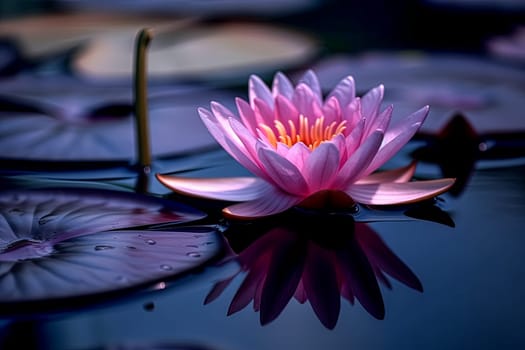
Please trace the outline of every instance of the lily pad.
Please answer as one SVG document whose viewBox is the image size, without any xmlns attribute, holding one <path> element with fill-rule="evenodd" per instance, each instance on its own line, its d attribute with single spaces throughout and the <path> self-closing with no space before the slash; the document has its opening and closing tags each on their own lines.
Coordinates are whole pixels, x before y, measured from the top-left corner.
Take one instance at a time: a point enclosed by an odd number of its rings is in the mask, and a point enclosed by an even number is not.
<svg viewBox="0 0 525 350">
<path fill-rule="evenodd" d="M 0 158 L 15 160 L 84 162 L 91 161 L 120 161 L 129 162 L 136 158 L 136 134 L 133 116 L 132 91 L 130 84 L 90 84 L 69 78 L 55 79 L 21 78 L 1 82 L 0 87 Z M 211 136 L 198 116 L 197 108 L 208 103 L 211 99 L 230 100 L 234 101 L 232 97 L 216 90 L 176 85 L 174 86 L 152 86 L 149 95 L 149 124 L 152 155 L 156 157 L 166 157 L 210 149 L 216 147 L 217 143 Z"/>
<path fill-rule="evenodd" d="M 244 81 L 249 74 L 263 74 L 298 66 L 313 58 L 318 51 L 318 46 L 315 40 L 305 34 L 276 26 L 250 23 L 234 22 L 221 24 L 197 25 L 173 31 L 159 32 L 152 40 L 148 54 L 148 73 L 150 78 L 172 78 L 194 80 L 215 83 Z M 94 78 L 129 78 L 132 74 L 133 69 L 131 57 L 133 57 L 136 32 L 129 31 L 100 37 L 92 41 L 75 56 L 72 65 L 74 71 L 85 77 Z"/>
<path fill-rule="evenodd" d="M 19 313 L 53 309 L 65 305 L 76 306 L 88 301 L 101 301 L 100 295 L 111 295 L 120 293 L 124 290 L 133 290 L 194 269 L 212 258 L 218 251 L 219 243 L 214 226 L 172 226 L 203 218 L 204 214 L 183 205 L 153 197 L 103 190 L 55 189 L 21 189 L 0 191 L 0 313 Z M 170 223 L 168 226 L 149 225 Z"/>
<path fill-rule="evenodd" d="M 257 15 L 266 14 L 266 15 L 275 14 L 281 15 L 285 13 L 298 11 L 310 7 L 319 2 L 318 0 L 278 0 L 256 1 L 234 0 L 214 0 L 210 1 L 202 0 L 198 1 L 188 0 L 179 0 L 175 1 L 167 0 L 134 0 L 136 1 L 120 0 L 109 1 L 101 0 L 58 0 L 57 3 L 62 5 L 66 8 L 76 11 L 102 11 L 107 12 L 111 11 L 120 13 L 124 12 L 139 13 L 145 13 L 149 12 L 158 13 L 163 13 L 205 15 L 214 15 L 253 14 Z"/>
<path fill-rule="evenodd" d="M 356 56 L 345 55 L 329 57 L 314 67 L 324 88 L 328 89 L 344 76 L 351 75 L 355 78 L 357 86 L 365 91 L 380 84 L 385 84 L 385 92 L 384 107 L 391 103 L 394 107 L 393 118 L 406 116 L 409 112 L 428 104 L 431 111 L 420 129 L 421 133 L 438 134 L 458 111 L 462 113 L 478 134 L 493 133 L 507 133 L 525 131 L 525 119 L 521 113 L 525 108 L 525 71 L 513 67 L 501 65 L 486 59 L 470 55 L 437 54 L 433 55 L 415 52 L 383 52 L 375 53 L 371 52 Z"/>
<path fill-rule="evenodd" d="M 0 37 L 11 39 L 19 46 L 22 55 L 32 58 L 42 57 L 67 51 L 84 44 L 93 38 L 100 36 L 105 36 L 111 33 L 125 31 L 132 31 L 136 32 L 144 27 L 167 24 L 175 28 L 179 25 L 184 25 L 188 22 L 188 18 L 183 19 L 172 16 L 168 18 L 161 16 L 149 16 L 126 14 L 109 14 L 89 12 L 41 14 L 10 19 L 5 19 L 0 22 Z"/>
</svg>

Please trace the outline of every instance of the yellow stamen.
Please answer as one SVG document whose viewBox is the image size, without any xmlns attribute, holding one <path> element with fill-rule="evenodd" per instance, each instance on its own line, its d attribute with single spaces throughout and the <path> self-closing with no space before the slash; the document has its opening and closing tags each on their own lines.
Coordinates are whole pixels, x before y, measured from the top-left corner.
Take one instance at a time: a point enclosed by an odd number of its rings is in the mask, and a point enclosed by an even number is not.
<svg viewBox="0 0 525 350">
<path fill-rule="evenodd" d="M 346 129 L 346 120 L 342 121 L 338 123 L 334 121 L 325 127 L 325 116 L 317 117 L 311 125 L 310 120 L 301 114 L 297 124 L 289 119 L 287 124 L 275 119 L 273 128 L 263 123 L 259 124 L 260 129 L 267 137 L 270 143 L 276 148 L 278 142 L 290 147 L 297 143 L 302 142 L 312 150 L 319 146 L 322 142 L 330 140 L 337 135 L 343 133 Z"/>
<path fill-rule="evenodd" d="M 264 124 L 261 123 L 259 126 L 266 135 L 270 143 L 276 148 L 277 146 L 277 141 L 276 136 L 272 129 L 268 126 Z"/>
</svg>

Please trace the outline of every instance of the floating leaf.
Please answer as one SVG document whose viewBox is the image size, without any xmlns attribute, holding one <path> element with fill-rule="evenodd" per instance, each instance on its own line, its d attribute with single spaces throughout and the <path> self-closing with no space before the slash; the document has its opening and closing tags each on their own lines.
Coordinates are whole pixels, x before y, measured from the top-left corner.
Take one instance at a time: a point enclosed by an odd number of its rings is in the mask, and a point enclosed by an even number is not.
<svg viewBox="0 0 525 350">
<path fill-rule="evenodd" d="M 180 24 L 184 24 L 189 20 L 173 17 L 167 18 L 160 16 L 150 16 L 123 14 L 109 14 L 88 12 L 76 13 L 59 13 L 42 15 L 26 16 L 10 19 L 5 19 L 0 22 L 0 36 L 11 39 L 17 43 L 23 56 L 32 57 L 42 57 L 67 51 L 84 44 L 93 38 L 108 35 L 114 32 L 131 31 L 135 32 L 144 27 L 156 25 L 169 24 L 175 28 Z"/>
<path fill-rule="evenodd" d="M 191 270 L 212 258 L 219 250 L 219 243 L 214 226 L 165 226 L 155 229 L 150 224 L 171 223 L 182 223 L 203 218 L 202 213 L 178 204 L 153 197 L 101 190 L 56 189 L 28 190 L 0 191 L 0 310 L 7 313 L 29 311 L 34 307 L 51 309 L 62 304 L 77 303 L 77 298 L 131 289 Z"/>
<path fill-rule="evenodd" d="M 68 78 L 54 79 L 21 78 L 0 82 L 0 158 L 12 160 L 85 162 L 90 161 L 132 161 L 136 156 L 136 132 L 133 116 L 132 90 L 130 84 L 91 84 Z M 225 97 L 224 93 L 214 90 L 178 85 L 170 87 L 156 85 L 149 89 L 149 112 L 152 155 L 156 157 L 179 155 L 212 148 L 217 145 L 198 116 L 197 108 L 211 99 L 221 99 Z"/>
<path fill-rule="evenodd" d="M 304 34 L 276 26 L 250 23 L 228 23 L 203 26 L 196 25 L 178 30 L 162 32 L 155 36 L 151 43 L 148 55 L 148 74 L 151 79 L 173 77 L 171 78 L 196 80 L 214 83 L 222 81 L 239 82 L 252 73 L 262 74 L 299 65 L 312 58 L 318 51 L 317 42 Z M 72 64 L 74 70 L 83 76 L 91 78 L 129 78 L 133 70 L 131 58 L 134 51 L 135 31 L 128 31 L 97 38 L 77 54 Z"/>
<path fill-rule="evenodd" d="M 440 132 L 454 114 L 459 111 L 463 113 L 478 134 L 498 132 L 510 132 L 525 131 L 525 121 L 521 111 L 525 109 L 525 72 L 519 69 L 494 63 L 488 60 L 464 55 L 427 55 L 419 53 L 365 53 L 358 56 L 331 56 L 313 67 L 319 76 L 322 86 L 327 90 L 340 78 L 341 74 L 352 74 L 364 91 L 380 83 L 385 84 L 389 89 L 385 97 L 385 103 L 394 103 L 393 121 L 398 116 L 402 116 L 415 107 L 424 104 L 430 104 L 429 115 L 421 127 L 420 132 L 435 134 Z"/>
</svg>

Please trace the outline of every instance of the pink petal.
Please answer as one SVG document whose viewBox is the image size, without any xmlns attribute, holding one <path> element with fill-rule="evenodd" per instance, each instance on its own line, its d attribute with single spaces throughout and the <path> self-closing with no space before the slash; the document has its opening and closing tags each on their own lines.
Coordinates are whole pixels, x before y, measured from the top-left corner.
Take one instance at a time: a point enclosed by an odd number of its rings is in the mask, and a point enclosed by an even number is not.
<svg viewBox="0 0 525 350">
<path fill-rule="evenodd" d="M 391 158 L 404 146 L 405 146 L 419 129 L 423 121 L 427 116 L 429 108 L 426 106 L 412 114 L 403 121 L 386 131 L 384 140 L 382 145 L 376 156 L 367 169 L 366 174 L 370 174 L 371 173 L 380 167 Z"/>
<path fill-rule="evenodd" d="M 305 172 L 303 170 L 306 159 L 311 155 L 311 151 L 304 143 L 300 142 L 293 145 L 289 150 L 286 156 L 287 159 L 291 162 L 303 173 Z"/>
<path fill-rule="evenodd" d="M 365 125 L 365 119 L 362 119 L 358 121 L 358 122 L 345 139 L 345 147 L 346 151 L 349 156 L 353 154 L 360 145 L 363 138 L 364 129 Z"/>
<path fill-rule="evenodd" d="M 407 166 L 389 170 L 377 172 L 360 179 L 355 184 L 368 184 L 394 182 L 407 182 L 411 180 L 415 172 L 417 163 L 413 162 Z"/>
<path fill-rule="evenodd" d="M 219 103 L 214 101 L 213 100 L 210 104 L 212 113 L 215 116 L 217 121 L 221 123 L 226 123 L 225 121 L 230 118 L 234 118 L 237 119 L 238 117 L 230 110 L 226 107 Z"/>
<path fill-rule="evenodd" d="M 255 177 L 210 178 L 186 178 L 168 175 L 156 174 L 156 177 L 162 184 L 175 192 L 186 195 L 210 199 L 232 201 L 246 201 L 253 200 L 262 196 L 270 190 L 271 186 L 267 182 Z"/>
<path fill-rule="evenodd" d="M 281 95 L 287 98 L 287 99 L 291 99 L 293 95 L 293 91 L 294 89 L 292 84 L 288 78 L 281 72 L 277 72 L 274 77 L 272 88 L 272 92 L 274 97 L 275 98 Z"/>
<path fill-rule="evenodd" d="M 249 152 L 245 149 L 243 145 L 242 149 L 236 144 L 229 138 L 225 138 L 224 143 L 225 141 L 226 147 L 223 148 L 228 151 L 231 156 L 238 162 L 253 174 L 260 177 L 265 179 L 270 180 L 263 169 L 261 167 L 259 163 L 254 160 L 249 156 Z M 235 138 L 238 139 L 238 137 Z"/>
<path fill-rule="evenodd" d="M 314 150 L 306 160 L 303 173 L 309 186 L 310 192 L 316 192 L 320 190 L 330 188 L 333 179 L 339 168 L 340 162 L 339 164 L 340 158 L 339 151 L 333 143 L 327 142 L 323 142 Z"/>
<path fill-rule="evenodd" d="M 345 106 L 342 111 L 342 120 L 347 120 L 347 130 L 351 130 L 362 120 L 367 120 L 363 116 L 361 108 L 361 99 L 358 97 Z"/>
<path fill-rule="evenodd" d="M 367 128 L 364 135 L 368 135 L 374 131 L 379 129 L 385 132 L 388 130 L 388 127 L 391 119 L 393 108 L 392 104 L 383 111 L 378 115 L 372 123 L 368 123 Z"/>
<path fill-rule="evenodd" d="M 344 134 L 339 134 L 335 136 L 329 141 L 327 142 L 333 143 L 336 147 L 338 149 L 340 158 L 338 163 L 340 164 L 340 165 L 345 163 L 349 156 L 347 152 L 346 145 L 346 140 L 345 136 L 342 135 Z"/>
<path fill-rule="evenodd" d="M 256 135 L 256 130 L 258 126 L 258 123 L 256 119 L 255 114 L 253 110 L 249 104 L 244 100 L 240 98 L 236 98 L 235 102 L 242 122 L 251 132 L 254 135 Z"/>
<path fill-rule="evenodd" d="M 361 99 L 362 109 L 362 113 L 364 117 L 372 123 L 379 111 L 379 108 L 383 98 L 384 94 L 384 85 L 379 85 L 366 93 Z"/>
<path fill-rule="evenodd" d="M 239 151 L 232 151 L 230 144 L 225 141 L 230 137 L 236 137 L 231 129 L 227 120 L 221 120 L 224 118 L 220 117 L 221 121 L 209 111 L 203 108 L 199 108 L 198 112 L 203 122 L 207 128 L 210 133 L 223 148 L 231 155 L 236 159 L 235 154 Z M 233 144 L 232 147 L 238 149 L 239 146 Z M 240 146 L 244 148 L 241 143 Z"/>
<path fill-rule="evenodd" d="M 308 193 L 308 186 L 302 174 L 296 166 L 287 159 L 281 156 L 272 149 L 259 147 L 258 150 L 259 159 L 268 176 L 272 179 L 276 186 L 288 193 L 296 195 L 303 196 Z"/>
<path fill-rule="evenodd" d="M 258 124 L 262 123 L 274 129 L 274 122 L 275 118 L 274 115 L 273 108 L 264 101 L 256 97 L 253 101 L 255 116 Z"/>
<path fill-rule="evenodd" d="M 250 157 L 250 153 L 236 133 L 232 130 L 230 120 L 226 119 L 222 114 L 224 112 L 220 109 L 220 105 L 216 104 L 214 108 L 217 111 L 215 115 L 203 108 L 199 108 L 199 113 L 204 123 L 208 130 L 221 146 L 237 161 L 251 172 L 256 175 L 267 179 L 267 177 L 260 167 L 257 161 Z M 234 118 L 229 118 L 232 120 L 237 120 Z"/>
<path fill-rule="evenodd" d="M 401 183 L 389 183 L 367 184 L 354 184 L 346 191 L 355 201 L 363 204 L 378 205 L 387 205 L 411 203 L 432 198 L 448 190 L 454 183 L 454 179 L 447 178 L 435 180 L 419 181 Z"/>
<path fill-rule="evenodd" d="M 284 144 L 280 142 L 278 142 L 275 151 L 280 155 L 285 158 L 288 158 L 288 155 L 290 148 L 289 146 Z"/>
<path fill-rule="evenodd" d="M 371 162 L 379 147 L 383 138 L 383 133 L 380 131 L 376 131 L 365 140 L 365 141 L 349 158 L 340 170 L 333 185 L 337 189 L 343 189 L 347 187 L 358 178 L 360 177 L 363 172 Z"/>
<path fill-rule="evenodd" d="M 273 107 L 273 97 L 268 87 L 259 77 L 255 75 L 251 75 L 249 81 L 249 102 L 253 109 L 254 105 L 254 98 L 258 98 L 264 101 L 268 105 Z"/>
<path fill-rule="evenodd" d="M 424 121 L 428 114 L 429 110 L 429 106 L 427 105 L 422 108 L 411 114 L 407 117 L 399 120 L 386 131 L 385 135 L 384 144 L 388 143 L 395 138 L 402 134 L 406 133 L 406 129 L 412 126 L 420 126 Z M 417 129 L 413 132 L 417 131 Z"/>
<path fill-rule="evenodd" d="M 299 118 L 299 112 L 289 99 L 281 95 L 276 97 L 275 102 L 275 116 L 277 120 L 284 121 L 291 120 L 296 126 Z M 289 128 L 287 122 L 284 122 L 285 127 Z"/>
<path fill-rule="evenodd" d="M 222 210 L 225 215 L 232 218 L 245 219 L 253 219 L 277 214 L 283 212 L 296 205 L 302 200 L 302 198 L 285 193 L 275 188 L 268 190 L 264 196 L 255 200 L 241 203 L 230 206 Z"/>
<path fill-rule="evenodd" d="M 307 84 L 302 83 L 297 86 L 295 90 L 292 98 L 292 102 L 295 106 L 300 114 L 304 115 L 306 118 L 314 120 L 319 117 L 320 117 L 322 113 L 321 106 L 314 93 Z"/>
<path fill-rule="evenodd" d="M 328 98 L 322 108 L 324 117 L 325 117 L 325 125 L 329 125 L 333 122 L 339 123 L 342 119 L 341 118 L 341 107 L 337 98 L 333 97 L 329 98 Z"/>
<path fill-rule="evenodd" d="M 322 93 L 319 81 L 316 75 L 312 70 L 308 70 L 301 78 L 299 81 L 299 84 L 303 83 L 310 87 L 310 88 L 313 93 L 313 95 L 320 106 L 322 103 Z"/>
<path fill-rule="evenodd" d="M 232 130 L 242 143 L 247 151 L 253 159 L 256 159 L 257 157 L 255 149 L 255 145 L 258 139 L 252 134 L 248 130 L 245 125 L 236 119 L 230 118 L 229 121 L 231 130 Z"/>
<path fill-rule="evenodd" d="M 344 106 L 348 105 L 351 101 L 355 99 L 355 85 L 354 80 L 352 76 L 348 76 L 340 81 L 336 86 L 329 94 L 327 98 L 328 99 L 333 96 L 338 99 L 340 106 Z"/>
</svg>

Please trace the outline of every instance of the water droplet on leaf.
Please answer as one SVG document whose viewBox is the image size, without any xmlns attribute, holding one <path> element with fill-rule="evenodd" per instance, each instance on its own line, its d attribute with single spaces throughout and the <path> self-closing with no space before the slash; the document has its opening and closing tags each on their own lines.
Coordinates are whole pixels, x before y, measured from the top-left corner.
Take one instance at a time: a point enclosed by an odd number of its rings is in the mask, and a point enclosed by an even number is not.
<svg viewBox="0 0 525 350">
<path fill-rule="evenodd" d="M 161 269 L 166 271 L 170 271 L 174 268 L 171 266 L 166 264 L 162 264 L 161 266 L 160 264 Z"/>
<path fill-rule="evenodd" d="M 93 248 L 97 251 L 107 250 L 114 249 L 115 247 L 107 245 L 98 245 Z"/>
</svg>

